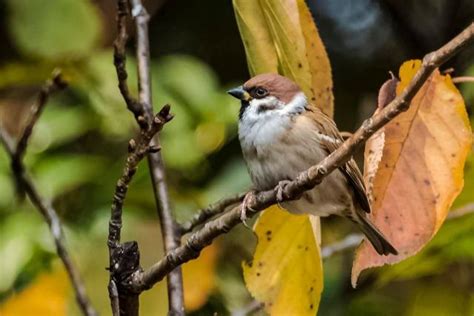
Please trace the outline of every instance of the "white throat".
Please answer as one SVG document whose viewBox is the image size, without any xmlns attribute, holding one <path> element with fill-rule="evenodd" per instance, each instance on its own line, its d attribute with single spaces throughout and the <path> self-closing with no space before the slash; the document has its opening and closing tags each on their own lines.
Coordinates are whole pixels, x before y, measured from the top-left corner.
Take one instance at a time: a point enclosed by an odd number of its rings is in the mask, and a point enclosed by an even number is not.
<svg viewBox="0 0 474 316">
<path fill-rule="evenodd" d="M 292 116 L 299 114 L 305 111 L 307 99 L 302 91 L 294 96 L 292 100 L 286 105 L 272 95 L 262 99 L 255 99 L 251 100 L 249 105 L 245 110 L 239 122 L 239 137 L 241 145 L 244 150 L 254 147 L 269 145 L 278 139 L 281 134 L 285 132 L 291 123 Z"/>
</svg>

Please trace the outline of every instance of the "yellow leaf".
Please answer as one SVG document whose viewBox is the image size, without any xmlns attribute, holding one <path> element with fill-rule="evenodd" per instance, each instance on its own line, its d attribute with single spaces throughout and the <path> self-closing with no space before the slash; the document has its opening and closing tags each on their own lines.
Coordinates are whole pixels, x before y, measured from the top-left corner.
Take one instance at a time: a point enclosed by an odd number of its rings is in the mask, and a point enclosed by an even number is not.
<svg viewBox="0 0 474 316">
<path fill-rule="evenodd" d="M 279 73 L 297 82 L 311 102 L 329 116 L 333 116 L 333 102 L 331 69 L 328 57 L 309 10 L 304 0 L 233 0 L 235 13 L 244 46 L 251 75 L 268 72 Z"/>
<path fill-rule="evenodd" d="M 49 273 L 44 273 L 38 276 L 29 286 L 18 293 L 14 294 L 0 306 L 0 315 L 4 316 L 33 315 L 37 316 L 66 315 L 69 296 L 69 289 L 68 282 L 64 270 L 56 270 Z"/>
<path fill-rule="evenodd" d="M 309 315 L 314 316 L 318 309 L 323 283 L 322 265 L 319 247 L 315 240 L 312 227 L 308 215 L 293 215 L 280 209 L 276 206 L 272 206 L 263 212 L 257 221 L 254 228 L 258 238 L 258 244 L 251 264 L 243 264 L 245 282 L 251 294 L 258 300 L 265 304 L 265 310 L 271 315 L 297 315 L 302 316 Z"/>
<path fill-rule="evenodd" d="M 257 74 L 271 72 L 278 72 L 278 62 L 275 49 L 273 43 L 270 32 L 267 28 L 266 22 L 263 18 L 263 13 L 259 0 L 252 1 L 244 0 L 233 0 L 233 5 L 237 23 L 245 49 L 249 71 L 252 76 Z"/>
<path fill-rule="evenodd" d="M 184 264 L 183 267 L 183 274 L 184 292 L 185 306 L 187 311 L 193 311 L 198 309 L 204 305 L 215 286 L 215 270 L 217 261 L 218 249 L 215 243 L 213 243 L 202 251 L 200 256 L 196 259 Z"/>
<path fill-rule="evenodd" d="M 443 223 L 454 200 L 463 187 L 463 168 L 472 143 L 472 134 L 463 98 L 452 82 L 449 76 L 442 76 L 437 69 L 415 96 L 408 111 L 400 115 L 375 134 L 366 144 L 366 166 L 371 176 L 368 180 L 373 211 L 372 216 L 376 225 L 388 238 L 399 252 L 397 256 L 380 256 L 365 242 L 357 249 L 352 271 L 352 282 L 354 286 L 361 271 L 368 268 L 395 263 L 415 254 L 430 241 Z M 421 61 L 407 61 L 400 69 L 400 82 L 397 88 L 397 95 L 402 92 L 421 65 Z"/>
</svg>

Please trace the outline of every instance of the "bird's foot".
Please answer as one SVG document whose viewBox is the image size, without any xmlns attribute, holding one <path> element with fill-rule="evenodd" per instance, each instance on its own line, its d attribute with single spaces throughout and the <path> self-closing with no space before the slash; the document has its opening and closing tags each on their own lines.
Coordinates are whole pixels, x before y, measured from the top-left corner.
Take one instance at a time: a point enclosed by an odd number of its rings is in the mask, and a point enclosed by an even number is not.
<svg viewBox="0 0 474 316">
<path fill-rule="evenodd" d="M 279 182 L 275 189 L 277 202 L 279 203 L 284 201 L 284 200 L 288 198 L 286 192 L 285 193 L 286 187 L 293 181 L 287 180 L 283 180 Z"/>
<path fill-rule="evenodd" d="M 247 214 L 247 210 L 249 209 L 253 211 L 256 211 L 251 208 L 248 206 L 252 204 L 255 198 L 255 195 L 256 191 L 252 190 L 245 195 L 245 196 L 242 202 L 240 212 L 240 219 L 244 225 L 245 226 L 248 228 L 251 228 L 247 225 L 246 220 L 248 219 Z"/>
</svg>

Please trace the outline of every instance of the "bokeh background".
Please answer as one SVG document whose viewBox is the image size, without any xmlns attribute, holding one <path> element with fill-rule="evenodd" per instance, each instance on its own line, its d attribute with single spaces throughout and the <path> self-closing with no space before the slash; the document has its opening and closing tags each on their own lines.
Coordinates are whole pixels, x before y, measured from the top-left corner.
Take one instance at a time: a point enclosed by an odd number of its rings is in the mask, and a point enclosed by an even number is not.
<svg viewBox="0 0 474 316">
<path fill-rule="evenodd" d="M 136 133 L 135 123 L 120 96 L 112 60 L 112 44 L 115 37 L 115 0 L 0 0 L 0 123 L 13 135 L 18 135 L 40 86 L 55 68 L 61 68 L 70 83 L 69 88 L 51 99 L 34 131 L 25 160 L 42 194 L 52 200 L 64 223 L 70 249 L 83 275 L 94 304 L 103 315 L 109 314 L 106 233 L 114 185 L 122 169 L 128 140 Z M 152 17 L 150 23 L 154 107 L 170 103 L 176 118 L 164 129 L 161 139 L 175 215 L 181 221 L 187 219 L 199 208 L 224 196 L 246 190 L 250 184 L 235 133 L 239 103 L 224 93 L 229 88 L 248 79 L 245 56 L 234 17 L 231 1 L 209 0 L 149 0 L 144 2 Z M 474 20 L 474 2 L 470 0 L 309 0 L 309 4 L 327 48 L 333 69 L 336 111 L 335 119 L 341 130 L 353 131 L 374 109 L 378 87 L 407 59 L 418 58 L 438 47 Z M 351 250 L 325 261 L 325 288 L 319 315 L 474 315 L 474 219 L 472 215 L 447 222 L 430 245 L 418 255 L 398 265 L 366 274 L 357 291 L 350 288 Z M 59 261 L 46 225 L 30 203 L 16 198 L 6 153 L 0 151 L 0 315 L 30 315 L 22 306 L 36 306 L 36 313 L 78 315 L 70 288 Z M 251 302 L 242 280 L 241 262 L 251 257 L 255 240 L 250 230 L 239 227 L 217 240 L 200 261 L 185 267 L 186 295 L 190 315 L 243 315 L 241 310 Z M 143 266 L 147 267 L 163 255 L 159 230 L 147 168 L 143 163 L 134 180 L 125 205 L 124 239 L 138 239 Z M 167 308 L 166 290 L 164 281 L 141 296 L 142 315 L 165 315 Z M 323 244 L 329 244 L 354 231 L 354 227 L 336 218 L 323 220 Z M 474 75 L 474 50 L 473 46 L 452 59 L 446 68 L 454 67 L 454 76 Z M 453 207 L 474 201 L 473 157 L 466 166 L 466 188 Z M 129 86 L 136 92 L 133 36 L 129 44 Z M 474 84 L 459 85 L 471 114 L 474 101 Z"/>
</svg>

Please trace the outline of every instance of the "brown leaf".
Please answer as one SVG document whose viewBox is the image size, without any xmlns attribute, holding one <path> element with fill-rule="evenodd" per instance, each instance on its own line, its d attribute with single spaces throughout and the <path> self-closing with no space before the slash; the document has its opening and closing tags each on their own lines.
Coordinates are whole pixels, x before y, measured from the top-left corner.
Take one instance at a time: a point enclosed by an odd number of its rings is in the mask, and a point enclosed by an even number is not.
<svg viewBox="0 0 474 316">
<path fill-rule="evenodd" d="M 472 142 L 472 134 L 462 96 L 453 84 L 449 76 L 443 76 L 436 70 L 414 98 L 408 111 L 400 115 L 371 137 L 365 146 L 366 168 L 365 176 L 372 202 L 372 218 L 376 225 L 380 229 L 399 251 L 399 255 L 379 256 L 367 242 L 363 242 L 356 252 L 352 273 L 352 282 L 355 287 L 360 271 L 365 269 L 395 263 L 415 254 L 430 241 L 444 221 L 452 203 L 463 187 L 463 167 Z M 401 81 L 397 88 L 397 95 L 405 88 L 421 65 L 420 61 L 410 61 L 403 64 L 400 70 Z"/>
<path fill-rule="evenodd" d="M 394 77 L 392 73 L 391 72 L 392 78 L 386 81 L 381 87 L 379 91 L 378 98 L 378 104 L 377 102 L 378 109 L 382 109 L 383 108 L 391 102 L 396 96 L 396 89 L 399 81 Z"/>
</svg>

